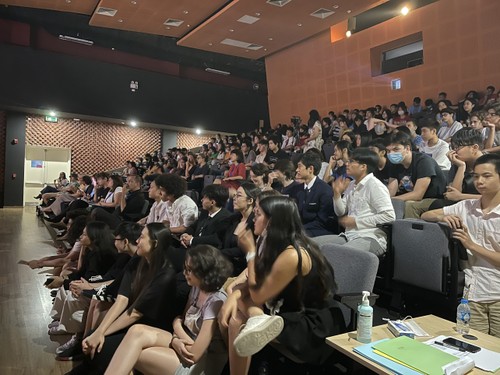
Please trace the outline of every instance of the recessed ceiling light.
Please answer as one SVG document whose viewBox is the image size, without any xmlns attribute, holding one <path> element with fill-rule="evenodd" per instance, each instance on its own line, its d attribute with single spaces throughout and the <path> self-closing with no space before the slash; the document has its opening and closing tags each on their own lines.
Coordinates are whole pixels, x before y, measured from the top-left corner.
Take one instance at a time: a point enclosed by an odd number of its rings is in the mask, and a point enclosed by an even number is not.
<svg viewBox="0 0 500 375">
<path fill-rule="evenodd" d="M 51 116 L 56 116 L 56 112 L 54 111 L 50 111 L 49 114 Z"/>
<path fill-rule="evenodd" d="M 229 32 L 234 32 L 234 29 L 229 29 Z"/>
<path fill-rule="evenodd" d="M 345 35 L 346 35 L 347 38 L 351 37 L 352 34 L 350 30 L 347 30 Z"/>
<path fill-rule="evenodd" d="M 73 120 L 77 122 L 81 120 L 78 118 L 73 118 Z"/>
<path fill-rule="evenodd" d="M 188 10 L 184 10 L 183 13 L 183 14 L 187 14 L 190 12 Z"/>
<path fill-rule="evenodd" d="M 136 5 L 137 3 L 137 1 L 133 0 L 131 2 L 131 4 Z"/>
<path fill-rule="evenodd" d="M 69 3 L 67 4 L 71 3 L 71 0 L 66 0 L 66 3 Z"/>
<path fill-rule="evenodd" d="M 353 10 L 347 10 L 347 12 L 349 15 L 352 11 Z"/>
<path fill-rule="evenodd" d="M 255 14 L 258 18 L 259 16 L 260 18 L 261 14 L 260 12 L 256 12 Z"/>
<path fill-rule="evenodd" d="M 111 48 L 114 52 L 115 48 L 114 47 Z"/>
<path fill-rule="evenodd" d="M 333 5 L 334 10 L 335 9 L 338 9 L 339 7 L 339 5 Z"/>
<path fill-rule="evenodd" d="M 211 42 L 207 44 L 210 46 L 212 46 L 214 44 Z"/>
<path fill-rule="evenodd" d="M 172 29 L 168 26 L 165 28 L 168 30 Z"/>
<path fill-rule="evenodd" d="M 404 6 L 401 10 L 401 14 L 404 16 L 406 16 L 409 12 L 409 8 L 406 6 Z"/>
<path fill-rule="evenodd" d="M 131 121 L 130 124 L 132 127 L 136 127 L 137 126 L 137 122 L 135 121 Z"/>
<path fill-rule="evenodd" d="M 264 51 L 267 51 L 267 48 L 264 48 Z"/>
<path fill-rule="evenodd" d="M 195 130 L 196 134 L 199 135 L 201 134 L 201 128 L 200 130 L 199 128 Z"/>
<path fill-rule="evenodd" d="M 269 41 L 273 41 L 273 38 L 271 37 L 268 38 Z"/>
<path fill-rule="evenodd" d="M 185 25 L 189 28 L 192 26 L 189 24 Z"/>
<path fill-rule="evenodd" d="M 298 23 L 297 25 L 298 27 L 302 27 L 302 23 Z"/>
<path fill-rule="evenodd" d="M 123 23 L 123 19 L 118 19 L 119 24 L 120 23 Z"/>
</svg>

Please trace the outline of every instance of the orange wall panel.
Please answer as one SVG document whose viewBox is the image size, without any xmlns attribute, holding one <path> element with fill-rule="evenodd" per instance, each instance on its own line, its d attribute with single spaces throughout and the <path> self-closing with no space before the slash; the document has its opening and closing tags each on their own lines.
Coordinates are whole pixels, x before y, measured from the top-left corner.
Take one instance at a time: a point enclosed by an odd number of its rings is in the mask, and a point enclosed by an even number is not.
<svg viewBox="0 0 500 375">
<path fill-rule="evenodd" d="M 483 91 L 490 83 L 497 87 L 500 83 L 500 24 L 497 19 L 500 12 L 500 1 L 482 0 L 442 0 L 411 12 L 406 17 L 400 16 L 331 44 L 332 32 L 328 31 L 266 58 L 266 66 L 271 124 L 288 123 L 291 115 L 298 115 L 306 120 L 310 109 L 317 108 L 322 116 L 331 110 L 340 111 L 346 108 L 365 108 L 377 104 L 386 105 L 404 100 L 409 106 L 414 96 L 435 99 L 440 91 L 446 91 L 453 102 L 458 101 L 469 90 Z M 370 49 L 417 32 L 423 32 L 424 64 L 419 66 L 375 77 L 371 77 L 371 66 Z M 400 77 L 403 89 L 394 92 L 390 88 L 390 80 Z"/>
</svg>

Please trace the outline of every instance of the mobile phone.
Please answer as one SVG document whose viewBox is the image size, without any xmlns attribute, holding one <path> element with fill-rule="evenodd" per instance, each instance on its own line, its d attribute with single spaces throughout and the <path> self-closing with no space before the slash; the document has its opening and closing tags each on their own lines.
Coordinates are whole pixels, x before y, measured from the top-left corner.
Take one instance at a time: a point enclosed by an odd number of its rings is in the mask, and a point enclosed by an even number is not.
<svg viewBox="0 0 500 375">
<path fill-rule="evenodd" d="M 459 348 L 471 353 L 476 353 L 480 351 L 481 349 L 480 347 L 473 345 L 455 338 L 450 337 L 443 340 L 443 343 L 454 347 Z"/>
<path fill-rule="evenodd" d="M 48 279 L 44 282 L 44 286 L 46 286 L 50 284 L 54 281 L 54 278 L 46 278 Z"/>
</svg>

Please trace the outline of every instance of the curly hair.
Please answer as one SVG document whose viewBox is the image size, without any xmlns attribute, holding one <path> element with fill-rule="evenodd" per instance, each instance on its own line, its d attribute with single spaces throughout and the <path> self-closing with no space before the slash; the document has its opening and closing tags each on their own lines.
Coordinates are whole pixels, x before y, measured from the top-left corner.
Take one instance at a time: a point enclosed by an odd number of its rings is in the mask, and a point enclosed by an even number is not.
<svg viewBox="0 0 500 375">
<path fill-rule="evenodd" d="M 176 174 L 161 174 L 155 178 L 154 182 L 159 188 L 164 190 L 167 194 L 171 194 L 176 199 L 184 195 L 187 189 L 187 182 L 183 178 Z"/>
<path fill-rule="evenodd" d="M 186 262 L 189 262 L 191 271 L 200 281 L 200 289 L 206 292 L 213 292 L 219 290 L 223 285 L 227 279 L 232 273 L 232 265 L 226 257 L 215 247 L 208 245 L 200 245 L 187 249 Z"/>
</svg>

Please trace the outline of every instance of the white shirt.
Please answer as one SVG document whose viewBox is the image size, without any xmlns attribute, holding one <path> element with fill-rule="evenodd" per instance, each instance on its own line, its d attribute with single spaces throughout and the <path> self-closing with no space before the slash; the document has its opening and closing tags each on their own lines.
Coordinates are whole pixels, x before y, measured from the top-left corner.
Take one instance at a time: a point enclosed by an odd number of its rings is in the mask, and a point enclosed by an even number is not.
<svg viewBox="0 0 500 375">
<path fill-rule="evenodd" d="M 375 238 L 382 248 L 386 249 L 387 245 L 387 240 L 385 232 L 376 225 L 392 222 L 396 219 L 388 188 L 371 173 L 366 176 L 357 184 L 352 180 L 341 198 L 333 199 L 335 213 L 339 216 L 347 215 L 355 218 L 357 228 L 346 229 L 345 235 L 348 241 L 362 237 Z"/>
<path fill-rule="evenodd" d="M 313 186 L 316 180 L 317 176 L 314 176 L 311 181 L 307 184 L 304 184 L 304 189 L 306 190 L 310 190 Z"/>
<path fill-rule="evenodd" d="M 162 218 L 164 218 L 166 214 L 166 211 L 167 207 L 166 202 L 159 200 L 161 201 L 155 201 L 151 207 L 148 217 L 146 219 L 146 224 L 158 222 L 163 222 Z"/>
<path fill-rule="evenodd" d="M 472 239 L 475 243 L 493 252 L 500 252 L 500 205 L 485 215 L 481 208 L 480 199 L 471 199 L 461 201 L 451 206 L 443 207 L 444 215 L 456 215 L 460 216 Z M 468 259 L 465 263 L 465 282 L 464 295 L 470 300 L 476 302 L 496 302 L 500 301 L 500 267 L 496 267 L 486 260 L 485 258 L 467 250 Z"/>
<path fill-rule="evenodd" d="M 451 125 L 449 125 L 445 122 L 441 123 L 443 124 L 438 131 L 437 136 L 441 139 L 446 141 L 447 139 L 452 137 L 457 131 L 463 128 L 462 124 L 458 121 L 454 121 Z"/>
<path fill-rule="evenodd" d="M 170 224 L 170 227 L 178 227 L 183 226 L 188 227 L 196 221 L 198 217 L 198 208 L 196 204 L 190 197 L 184 195 L 176 199 L 172 204 L 170 201 L 165 202 L 166 205 L 165 216 L 161 221 L 168 220 Z"/>
<path fill-rule="evenodd" d="M 109 191 L 106 196 L 104 200 L 105 203 L 113 203 L 114 201 L 114 197 L 116 193 L 118 193 L 122 192 L 122 188 L 123 187 L 119 186 L 113 191 Z"/>
<path fill-rule="evenodd" d="M 442 139 L 438 139 L 438 142 L 433 146 L 428 146 L 428 143 L 424 141 L 419 148 L 420 152 L 424 153 L 433 158 L 437 163 L 442 170 L 449 170 L 451 167 L 451 163 L 447 156 L 447 154 L 450 150 L 449 144 Z"/>
</svg>

